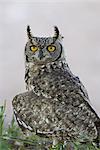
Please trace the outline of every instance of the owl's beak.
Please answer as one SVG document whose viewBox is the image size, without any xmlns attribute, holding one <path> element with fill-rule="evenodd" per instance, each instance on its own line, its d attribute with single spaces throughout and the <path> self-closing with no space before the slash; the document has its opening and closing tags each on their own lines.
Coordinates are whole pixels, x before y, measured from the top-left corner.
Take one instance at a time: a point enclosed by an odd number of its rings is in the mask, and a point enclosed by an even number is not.
<svg viewBox="0 0 100 150">
<path fill-rule="evenodd" d="M 40 50 L 38 56 L 40 60 L 44 57 L 43 52 L 44 51 Z"/>
</svg>

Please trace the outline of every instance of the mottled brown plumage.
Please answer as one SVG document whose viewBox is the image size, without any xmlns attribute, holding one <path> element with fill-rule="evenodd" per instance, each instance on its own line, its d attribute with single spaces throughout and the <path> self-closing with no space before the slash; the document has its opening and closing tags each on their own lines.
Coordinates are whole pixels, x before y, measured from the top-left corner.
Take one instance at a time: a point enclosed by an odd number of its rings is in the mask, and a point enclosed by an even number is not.
<svg viewBox="0 0 100 150">
<path fill-rule="evenodd" d="M 30 37 L 25 49 L 26 67 L 25 80 L 27 87 L 28 91 L 20 94 L 15 97 L 12 102 L 16 118 L 20 126 L 22 126 L 37 134 L 47 136 L 45 137 L 55 136 L 58 141 L 62 141 L 80 139 L 83 135 L 87 139 L 91 141 L 95 139 L 100 136 L 100 132 L 99 127 L 100 120 L 98 116 L 91 106 L 88 95 L 85 88 L 81 82 L 80 82 L 79 78 L 72 74 L 64 57 L 63 48 L 59 39 L 59 31 L 55 34 L 58 38 L 54 41 L 55 37 L 51 38 L 40 38 Z M 34 45 L 38 46 L 38 50 L 34 53 L 30 50 L 30 46 Z M 57 48 L 53 52 L 49 51 L 47 46 L 51 45 L 51 44 Z M 30 35 L 32 34 L 27 34 Z"/>
</svg>

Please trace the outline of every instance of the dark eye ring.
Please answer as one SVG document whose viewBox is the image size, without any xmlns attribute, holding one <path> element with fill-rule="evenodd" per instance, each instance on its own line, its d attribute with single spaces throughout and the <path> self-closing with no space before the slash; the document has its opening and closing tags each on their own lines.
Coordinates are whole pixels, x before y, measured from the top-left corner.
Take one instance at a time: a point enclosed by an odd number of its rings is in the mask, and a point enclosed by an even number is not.
<svg viewBox="0 0 100 150">
<path fill-rule="evenodd" d="M 56 46 L 52 45 L 48 45 L 47 48 L 48 51 L 50 52 L 54 52 L 56 50 Z"/>
<path fill-rule="evenodd" d="M 33 45 L 31 46 L 30 47 L 31 51 L 36 52 L 38 49 L 38 47 L 34 45 Z"/>
</svg>

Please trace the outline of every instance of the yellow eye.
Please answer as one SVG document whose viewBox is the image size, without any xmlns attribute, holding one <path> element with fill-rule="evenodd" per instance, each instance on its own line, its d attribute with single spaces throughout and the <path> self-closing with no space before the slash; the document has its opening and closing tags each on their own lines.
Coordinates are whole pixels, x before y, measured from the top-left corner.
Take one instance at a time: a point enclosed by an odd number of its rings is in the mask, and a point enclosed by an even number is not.
<svg viewBox="0 0 100 150">
<path fill-rule="evenodd" d="M 32 45 L 31 48 L 32 51 L 35 52 L 38 50 L 38 47 L 34 45 Z"/>
<path fill-rule="evenodd" d="M 50 45 L 47 47 L 48 51 L 52 52 L 56 50 L 56 47 L 54 45 Z"/>
</svg>

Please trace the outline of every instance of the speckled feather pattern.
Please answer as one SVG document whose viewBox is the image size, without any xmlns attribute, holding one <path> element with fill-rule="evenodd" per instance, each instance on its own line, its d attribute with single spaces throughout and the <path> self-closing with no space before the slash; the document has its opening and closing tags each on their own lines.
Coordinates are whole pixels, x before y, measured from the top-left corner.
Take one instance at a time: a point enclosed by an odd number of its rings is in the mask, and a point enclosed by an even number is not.
<svg viewBox="0 0 100 150">
<path fill-rule="evenodd" d="M 30 81 L 33 86 L 33 90 L 30 91 L 19 95 L 14 98 L 13 103 L 14 108 L 17 112 L 18 113 L 18 117 L 22 119 L 26 124 L 28 127 L 28 125 L 32 128 L 34 132 L 46 133 L 47 136 L 54 134 L 59 138 L 57 139 L 63 138 L 64 140 L 78 138 L 82 136 L 82 134 L 86 135 L 89 139 L 93 139 L 97 137 L 97 132 L 96 127 L 94 123 L 97 119 L 96 113 L 92 112 L 92 110 L 91 105 L 90 107 L 88 100 L 88 96 L 86 92 L 84 87 L 80 81 L 79 78 L 74 76 L 71 72 L 68 66 L 64 63 L 60 61 L 54 63 L 41 66 L 41 67 L 37 66 L 36 72 L 32 73 L 33 75 Z M 31 68 L 36 68 L 36 65 Z"/>
<path fill-rule="evenodd" d="M 12 102 L 13 107 L 17 122 L 23 131 L 27 129 L 36 134 L 48 137 L 56 138 L 58 141 L 62 141 L 78 139 L 83 138 L 90 140 L 89 141 L 93 140 L 97 138 L 98 147 L 99 147 L 100 129 L 100 119 L 92 107 L 86 90 L 84 86 L 81 82 L 78 77 L 71 72 L 69 67 L 65 58 L 63 47 L 61 41 L 62 36 L 60 35 L 57 27 L 55 27 L 55 33 L 53 37 L 33 37 L 30 30 L 30 28 L 28 25 L 27 29 L 28 41 L 25 47 L 25 78 L 26 88 L 27 92 L 19 94 L 15 96 Z"/>
</svg>

